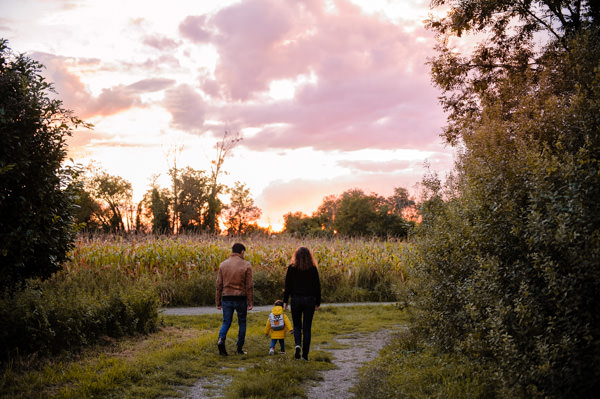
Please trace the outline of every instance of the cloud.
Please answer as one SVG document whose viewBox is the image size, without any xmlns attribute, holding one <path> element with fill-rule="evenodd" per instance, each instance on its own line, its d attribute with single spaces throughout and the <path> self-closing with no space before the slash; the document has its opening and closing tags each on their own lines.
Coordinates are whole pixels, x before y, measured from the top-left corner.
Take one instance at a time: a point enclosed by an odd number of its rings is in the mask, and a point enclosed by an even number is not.
<svg viewBox="0 0 600 399">
<path fill-rule="evenodd" d="M 413 162 L 409 161 L 401 160 L 397 160 L 384 162 L 374 161 L 363 161 L 365 160 L 357 161 L 344 160 L 336 162 L 338 165 L 347 168 L 354 170 L 365 172 L 383 172 L 387 173 L 410 168 L 413 166 Z"/>
<path fill-rule="evenodd" d="M 142 41 L 144 44 L 162 51 L 171 51 L 178 47 L 179 43 L 172 39 L 164 36 L 154 35 L 149 35 L 144 37 Z"/>
<path fill-rule="evenodd" d="M 171 79 L 161 78 L 144 79 L 129 85 L 119 85 L 102 89 L 98 96 L 93 96 L 87 89 L 79 77 L 75 72 L 71 72 L 71 68 L 76 69 L 98 69 L 102 67 L 101 61 L 97 59 L 87 58 L 80 59 L 53 55 L 46 53 L 35 52 L 30 56 L 44 65 L 43 73 L 54 86 L 58 96 L 63 102 L 67 108 L 74 110 L 79 117 L 86 118 L 97 116 L 108 116 L 125 111 L 133 107 L 143 106 L 139 94 L 163 90 L 174 85 L 175 81 Z"/>
<path fill-rule="evenodd" d="M 336 12 L 328 12 L 326 1 L 316 0 L 300 3 L 283 2 L 274 0 L 248 0 L 222 9 L 213 16 L 188 17 L 179 25 L 182 35 L 195 42 L 212 41 L 220 55 L 214 73 L 216 81 L 204 80 L 202 87 L 210 96 L 223 95 L 232 101 L 222 106 L 212 105 L 209 111 L 212 119 L 233 121 L 236 125 L 257 129 L 257 133 L 243 142 L 246 147 L 256 150 L 309 147 L 322 150 L 354 150 L 362 148 L 398 148 L 433 145 L 440 141 L 438 134 L 445 118 L 436 100 L 438 94 L 432 87 L 424 64 L 433 46 L 433 36 L 414 21 L 393 22 L 377 14 L 366 14 L 357 6 L 346 0 L 335 1 Z M 293 99 L 277 101 L 266 98 L 271 82 L 284 79 L 298 82 Z"/>
<path fill-rule="evenodd" d="M 201 96 L 190 85 L 183 84 L 166 91 L 164 103 L 166 109 L 171 113 L 173 118 L 172 125 L 176 128 L 192 132 L 200 132 L 203 126 L 205 118 L 205 103 Z"/>
<path fill-rule="evenodd" d="M 179 29 L 180 34 L 185 38 L 189 39 L 195 43 L 205 43 L 209 42 L 212 36 L 211 32 L 206 28 L 206 16 L 187 16 L 184 21 L 180 24 Z"/>
<path fill-rule="evenodd" d="M 170 87 L 174 85 L 175 80 L 171 79 L 161 78 L 152 78 L 150 79 L 144 79 L 127 86 L 127 89 L 133 92 L 138 93 L 153 92 L 163 90 Z"/>
</svg>

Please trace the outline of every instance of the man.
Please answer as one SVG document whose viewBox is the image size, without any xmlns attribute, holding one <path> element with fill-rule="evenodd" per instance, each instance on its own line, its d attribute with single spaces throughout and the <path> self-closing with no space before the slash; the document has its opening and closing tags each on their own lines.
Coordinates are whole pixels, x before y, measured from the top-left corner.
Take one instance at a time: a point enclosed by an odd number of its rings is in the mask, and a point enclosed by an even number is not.
<svg viewBox="0 0 600 399">
<path fill-rule="evenodd" d="M 250 263 L 244 259 L 244 254 L 246 249 L 242 243 L 235 243 L 232 248 L 232 253 L 229 258 L 221 263 L 219 268 L 216 285 L 216 307 L 223 312 L 223 323 L 220 329 L 218 341 L 217 345 L 220 355 L 227 356 L 225 342 L 226 336 L 232 322 L 234 309 L 237 313 L 239 329 L 238 333 L 237 350 L 237 354 L 245 354 L 243 347 L 245 341 L 247 312 L 253 308 L 253 292 L 252 271 Z"/>
</svg>

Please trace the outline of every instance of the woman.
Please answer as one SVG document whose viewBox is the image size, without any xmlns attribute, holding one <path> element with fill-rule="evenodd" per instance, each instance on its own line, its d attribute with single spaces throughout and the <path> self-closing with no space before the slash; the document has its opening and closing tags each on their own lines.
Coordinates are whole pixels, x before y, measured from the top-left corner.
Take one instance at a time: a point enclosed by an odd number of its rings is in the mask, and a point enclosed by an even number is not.
<svg viewBox="0 0 600 399">
<path fill-rule="evenodd" d="M 285 280 L 284 301 L 284 308 L 287 309 L 288 298 L 291 296 L 291 308 L 295 345 L 295 358 L 300 360 L 301 352 L 303 360 L 308 360 L 308 354 L 310 349 L 312 321 L 315 310 L 318 310 L 321 302 L 321 290 L 319 276 L 316 263 L 309 249 L 305 247 L 299 247 L 294 253 L 291 264 L 288 267 Z"/>
</svg>

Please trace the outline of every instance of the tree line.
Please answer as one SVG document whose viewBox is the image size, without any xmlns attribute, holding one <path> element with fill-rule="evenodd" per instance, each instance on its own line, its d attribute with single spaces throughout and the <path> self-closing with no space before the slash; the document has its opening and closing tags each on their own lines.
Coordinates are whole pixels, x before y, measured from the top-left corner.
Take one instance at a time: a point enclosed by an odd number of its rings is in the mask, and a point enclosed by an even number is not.
<svg viewBox="0 0 600 399">
<path fill-rule="evenodd" d="M 326 196 L 316 211 L 310 217 L 300 212 L 291 212 L 284 215 L 284 231 L 291 234 L 306 236 L 323 236 L 328 237 L 338 234 L 345 236 L 361 236 L 406 238 L 415 225 L 417 218 L 416 202 L 410 197 L 407 189 L 402 187 L 396 187 L 393 194 L 386 198 L 373 193 L 367 194 L 362 190 L 357 188 L 348 190 L 338 196 L 334 195 Z"/>
<path fill-rule="evenodd" d="M 225 233 L 232 235 L 248 234 L 254 232 L 267 232 L 255 222 L 260 217 L 261 211 L 255 204 L 248 187 L 240 182 L 235 182 L 232 188 L 220 183 L 219 178 L 226 154 L 240 138 L 226 133 L 217 145 L 217 157 L 210 172 L 194 169 L 190 167 L 178 168 L 175 161 L 168 171 L 172 186 L 167 188 L 161 187 L 156 183 L 156 175 L 150 187 L 138 203 L 134 205 L 131 183 L 119 176 L 110 175 L 105 171 L 89 167 L 86 173 L 82 173 L 72 182 L 76 195 L 77 210 L 74 216 L 79 229 L 88 232 L 173 234 L 199 232 L 214 234 Z M 221 194 L 228 194 L 230 202 L 226 205 L 221 198 Z M 225 231 L 221 231 L 220 218 L 225 226 Z"/>
</svg>

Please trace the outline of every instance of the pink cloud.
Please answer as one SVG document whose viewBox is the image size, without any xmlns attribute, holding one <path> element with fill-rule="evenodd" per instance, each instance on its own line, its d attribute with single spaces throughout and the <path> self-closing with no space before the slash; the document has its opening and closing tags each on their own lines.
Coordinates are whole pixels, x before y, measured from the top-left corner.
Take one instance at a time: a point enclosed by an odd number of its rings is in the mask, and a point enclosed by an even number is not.
<svg viewBox="0 0 600 399">
<path fill-rule="evenodd" d="M 173 85 L 175 81 L 171 79 L 159 78 L 144 79 L 129 85 L 118 85 L 103 89 L 97 97 L 88 92 L 78 75 L 70 71 L 70 67 L 98 69 L 102 65 L 99 59 L 77 59 L 44 53 L 34 53 L 30 56 L 45 65 L 43 72 L 49 82 L 52 82 L 58 95 L 66 107 L 73 110 L 80 118 L 89 118 L 95 116 L 109 116 L 136 107 L 143 105 L 140 97 L 141 93 L 163 90 Z"/>
<path fill-rule="evenodd" d="M 205 43 L 210 41 L 212 34 L 205 28 L 206 20 L 206 16 L 189 16 L 179 25 L 179 31 L 182 36 L 189 39 L 193 42 L 198 43 Z"/>
<path fill-rule="evenodd" d="M 155 48 L 159 50 L 165 50 L 169 51 L 174 49 L 178 47 L 178 42 L 170 38 L 162 36 L 156 35 L 148 35 L 143 39 L 143 43 L 151 47 Z"/>
<path fill-rule="evenodd" d="M 167 110 L 171 113 L 173 118 L 172 125 L 179 129 L 197 132 L 201 130 L 203 126 L 205 117 L 205 103 L 201 96 L 189 85 L 183 84 L 166 91 L 164 104 Z"/>
<path fill-rule="evenodd" d="M 252 149 L 312 147 L 327 150 L 331 149 L 390 148 L 435 145 L 444 119 L 441 109 L 437 104 L 437 93 L 431 86 L 427 69 L 424 64 L 434 44 L 431 34 L 418 25 L 412 33 L 406 33 L 402 27 L 378 15 L 364 14 L 360 8 L 345 0 L 336 0 L 337 13 L 325 12 L 326 2 L 321 0 L 292 3 L 273 0 L 249 0 L 221 10 L 213 17 L 188 17 L 180 26 L 180 31 L 188 31 L 192 20 L 196 30 L 213 32 L 212 39 L 220 56 L 215 72 L 216 82 L 205 81 L 202 87 L 209 95 L 222 94 L 234 101 L 227 106 L 213 105 L 210 110 L 211 118 L 231 121 L 237 125 L 262 129 L 256 135 L 244 141 L 244 145 Z M 272 80 L 291 79 L 312 74 L 317 77 L 316 83 L 307 83 L 297 89 L 295 97 L 290 100 L 266 103 L 257 101 L 268 89 Z M 197 37 L 188 32 L 187 38 Z"/>
<path fill-rule="evenodd" d="M 402 160 L 397 160 L 384 162 L 374 161 L 356 161 L 346 160 L 344 161 L 339 161 L 338 165 L 354 170 L 366 172 L 383 172 L 387 173 L 405 169 L 411 168 L 414 162 Z"/>
</svg>

